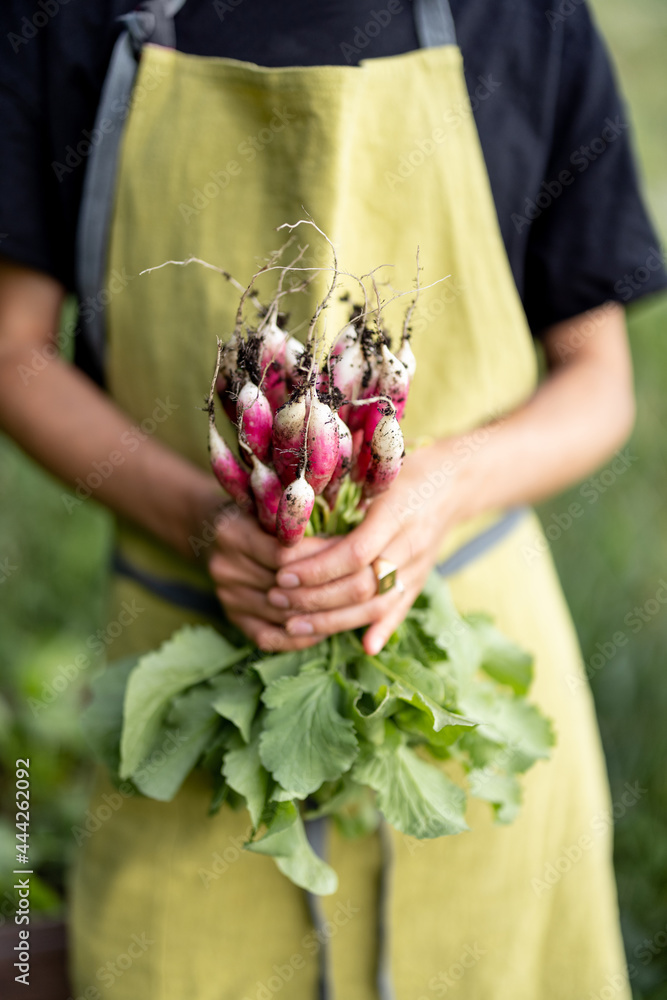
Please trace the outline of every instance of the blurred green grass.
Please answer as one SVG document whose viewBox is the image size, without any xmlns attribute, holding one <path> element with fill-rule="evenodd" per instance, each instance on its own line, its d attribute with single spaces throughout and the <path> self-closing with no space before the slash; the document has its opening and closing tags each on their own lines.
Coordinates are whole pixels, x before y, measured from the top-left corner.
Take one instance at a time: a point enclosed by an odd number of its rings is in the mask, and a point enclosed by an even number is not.
<svg viewBox="0 0 667 1000">
<path fill-rule="evenodd" d="M 615 801 L 626 783 L 638 781 L 649 792 L 617 824 L 615 857 L 625 939 L 637 1000 L 667 1000 L 667 936 L 667 848 L 667 686 L 664 681 L 667 640 L 667 605 L 634 634 L 624 619 L 655 595 L 661 579 L 667 579 L 667 418 L 667 300 L 648 300 L 630 310 L 630 321 L 639 405 L 637 425 L 629 447 L 634 463 L 594 504 L 583 503 L 585 514 L 551 544 L 580 637 L 586 663 L 621 629 L 630 640 L 591 675 Z M 74 847 L 72 828 L 85 811 L 87 768 L 75 720 L 81 685 L 97 666 L 92 659 L 48 706 L 42 703 L 104 619 L 105 583 L 104 563 L 109 544 L 109 521 L 92 501 L 66 512 L 60 485 L 27 460 L 12 443 L 0 437 L 0 559 L 15 567 L 0 588 L 0 764 L 0 813 L 14 817 L 9 794 L 14 760 L 28 755 L 32 762 L 34 861 L 42 877 L 32 902 L 44 910 L 58 909 L 64 866 Z M 593 5 L 611 46 L 631 110 L 650 203 L 663 236 L 667 233 L 667 168 L 664 155 L 665 116 L 660 75 L 667 46 L 667 7 L 662 0 L 640 0 L 631 6 L 621 0 L 595 0 Z M 0 819 L 0 872 L 13 869 L 13 830 Z M 577 487 L 540 508 L 546 523 L 582 497 Z M 11 911 L 7 885 L 0 884 L 0 925 Z"/>
</svg>

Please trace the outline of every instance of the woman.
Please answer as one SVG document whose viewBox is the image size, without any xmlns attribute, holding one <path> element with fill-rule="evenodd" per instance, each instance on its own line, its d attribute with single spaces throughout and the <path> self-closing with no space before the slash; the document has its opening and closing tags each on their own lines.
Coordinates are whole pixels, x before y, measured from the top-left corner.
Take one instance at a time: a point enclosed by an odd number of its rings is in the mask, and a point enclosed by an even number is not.
<svg viewBox="0 0 667 1000">
<path fill-rule="evenodd" d="M 632 375 L 621 303 L 666 286 L 665 274 L 646 265 L 656 241 L 638 195 L 624 116 L 603 49 L 583 4 L 565 18 L 529 0 L 513 5 L 447 3 L 329 4 L 186 4 L 149 2 L 111 57 L 112 72 L 99 96 L 123 4 L 61 9 L 41 28 L 20 2 L 2 21 L 17 58 L 4 69 L 7 122 L 2 152 L 11 200 L 5 201 L 0 340 L 0 415 L 3 427 L 46 467 L 77 488 L 76 503 L 90 491 L 119 516 L 111 617 L 128 601 L 136 617 L 111 648 L 111 658 L 154 647 L 182 623 L 206 620 L 192 608 L 192 595 L 214 591 L 228 618 L 262 648 L 299 650 L 336 631 L 364 626 L 367 651 L 379 651 L 406 613 L 434 565 L 480 537 L 482 552 L 449 575 L 454 599 L 462 611 L 483 609 L 536 658 L 535 699 L 556 724 L 558 747 L 525 781 L 523 813 L 511 827 L 497 828 L 481 804 L 470 811 L 471 834 L 418 844 L 393 834 L 392 882 L 386 898 L 378 899 L 383 852 L 376 836 L 352 843 L 331 835 L 331 860 L 341 877 L 340 892 L 324 901 L 325 932 L 315 937 L 303 895 L 265 859 L 241 853 L 248 818 L 224 808 L 213 821 L 205 818 L 207 788 L 194 777 L 170 805 L 127 798 L 83 845 L 71 892 L 75 995 L 213 1000 L 338 996 L 350 1000 L 458 995 L 483 1000 L 628 996 L 611 869 L 608 790 L 589 691 L 565 682 L 581 665 L 571 624 L 537 520 L 505 513 L 554 493 L 601 465 L 625 441 L 633 421 Z M 418 366 L 404 428 L 416 444 L 397 482 L 352 535 L 332 543 L 309 539 L 287 553 L 233 507 L 217 518 L 221 493 L 208 472 L 201 400 L 210 372 L 214 337 L 231 327 L 233 296 L 215 273 L 193 266 L 138 276 L 144 268 L 196 254 L 248 281 L 255 260 L 277 246 L 276 226 L 300 218 L 304 207 L 335 242 L 346 269 L 360 273 L 390 261 L 394 287 L 410 288 L 418 244 L 427 282 L 449 273 L 451 280 L 424 300 L 414 343 Z M 54 339 L 63 294 L 76 286 L 83 306 L 78 369 L 52 359 L 36 379 L 24 374 Z M 401 585 L 380 596 L 372 565 L 379 554 L 397 566 Z M 532 332 L 542 340 L 550 375 L 538 388 Z M 101 775 L 91 808 L 115 798 Z M 135 66 L 130 39 L 142 50 L 132 101 L 127 100 Z M 378 954 L 378 917 L 389 931 Z"/>
</svg>

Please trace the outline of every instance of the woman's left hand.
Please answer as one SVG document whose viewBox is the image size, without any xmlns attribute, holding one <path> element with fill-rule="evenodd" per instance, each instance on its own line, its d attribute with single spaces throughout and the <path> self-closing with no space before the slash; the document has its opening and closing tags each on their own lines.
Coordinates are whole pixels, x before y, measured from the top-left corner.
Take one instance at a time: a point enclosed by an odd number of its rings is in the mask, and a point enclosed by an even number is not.
<svg viewBox="0 0 667 1000">
<path fill-rule="evenodd" d="M 298 561 L 280 570 L 277 576 L 278 586 L 268 592 L 268 601 L 276 607 L 291 610 L 285 628 L 291 636 L 327 636 L 337 632 L 369 625 L 364 637 L 364 647 L 371 656 L 380 650 L 407 614 L 435 563 L 446 531 L 452 525 L 448 514 L 452 482 L 440 469 L 447 454 L 442 442 L 416 451 L 406 457 L 400 474 L 391 488 L 372 503 L 361 525 L 316 556 Z M 397 585 L 384 594 L 377 595 L 377 580 L 371 564 L 378 556 L 397 566 Z"/>
</svg>

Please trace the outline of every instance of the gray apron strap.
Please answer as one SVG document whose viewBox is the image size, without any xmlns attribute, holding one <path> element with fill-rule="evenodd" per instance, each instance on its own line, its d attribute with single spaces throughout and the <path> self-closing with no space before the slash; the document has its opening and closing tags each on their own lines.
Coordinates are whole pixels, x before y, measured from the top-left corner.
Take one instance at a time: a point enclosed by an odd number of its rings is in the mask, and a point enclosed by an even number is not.
<svg viewBox="0 0 667 1000">
<path fill-rule="evenodd" d="M 329 937 L 326 930 L 326 922 L 320 897 L 306 890 L 306 896 L 310 917 L 319 942 L 317 1000 L 333 1000 L 334 995 L 332 982 Z M 329 826 L 328 817 L 319 817 L 304 823 L 306 835 L 312 849 L 322 860 L 326 860 Z"/>
<path fill-rule="evenodd" d="M 104 370 L 105 332 L 104 288 L 106 277 L 107 256 L 118 159 L 124 123 L 128 115 L 141 47 L 148 41 L 170 47 L 175 46 L 174 16 L 186 0 L 145 0 L 138 9 L 119 18 L 126 26 L 115 43 L 96 115 L 94 134 L 101 138 L 93 148 L 88 161 L 84 181 L 77 233 L 76 260 L 77 290 L 81 302 L 89 307 L 80 311 L 81 335 L 85 342 L 87 354 L 101 376 Z"/>
<path fill-rule="evenodd" d="M 456 45 L 456 36 L 455 25 L 448 0 L 413 0 L 413 11 L 417 36 L 422 48 Z"/>
</svg>

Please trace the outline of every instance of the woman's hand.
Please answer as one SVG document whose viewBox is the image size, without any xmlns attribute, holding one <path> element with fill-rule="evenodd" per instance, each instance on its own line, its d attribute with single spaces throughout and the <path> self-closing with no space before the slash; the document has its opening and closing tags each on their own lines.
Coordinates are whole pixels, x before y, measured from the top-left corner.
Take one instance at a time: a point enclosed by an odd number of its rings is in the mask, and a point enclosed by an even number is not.
<svg viewBox="0 0 667 1000">
<path fill-rule="evenodd" d="M 214 550 L 208 560 L 208 570 L 216 586 L 216 593 L 229 619 L 263 650 L 273 652 L 302 649 L 312 646 L 321 640 L 322 636 L 292 637 L 283 628 L 292 612 L 289 608 L 271 604 L 266 595 L 276 584 L 276 572 L 295 559 L 307 559 L 333 545 L 330 539 L 306 538 L 292 549 L 286 549 L 273 537 L 262 530 L 254 516 L 244 513 L 234 504 L 230 502 L 218 515 L 215 522 L 216 536 Z"/>
<path fill-rule="evenodd" d="M 364 637 L 364 645 L 369 655 L 378 652 L 403 619 L 419 593 L 435 563 L 444 537 L 453 520 L 452 477 L 444 474 L 434 477 L 433 472 L 445 463 L 453 470 L 457 466 L 446 458 L 451 448 L 447 441 L 408 454 L 398 478 L 389 490 L 373 502 L 362 524 L 347 536 L 336 540 L 327 549 L 304 561 L 301 553 L 291 563 L 299 562 L 298 573 L 284 563 L 278 572 L 277 583 L 265 597 L 273 609 L 283 609 L 286 631 L 292 636 L 322 638 L 333 633 L 371 624 Z M 377 581 L 371 564 L 379 555 L 397 566 L 397 586 L 381 596 L 377 594 Z"/>
</svg>

